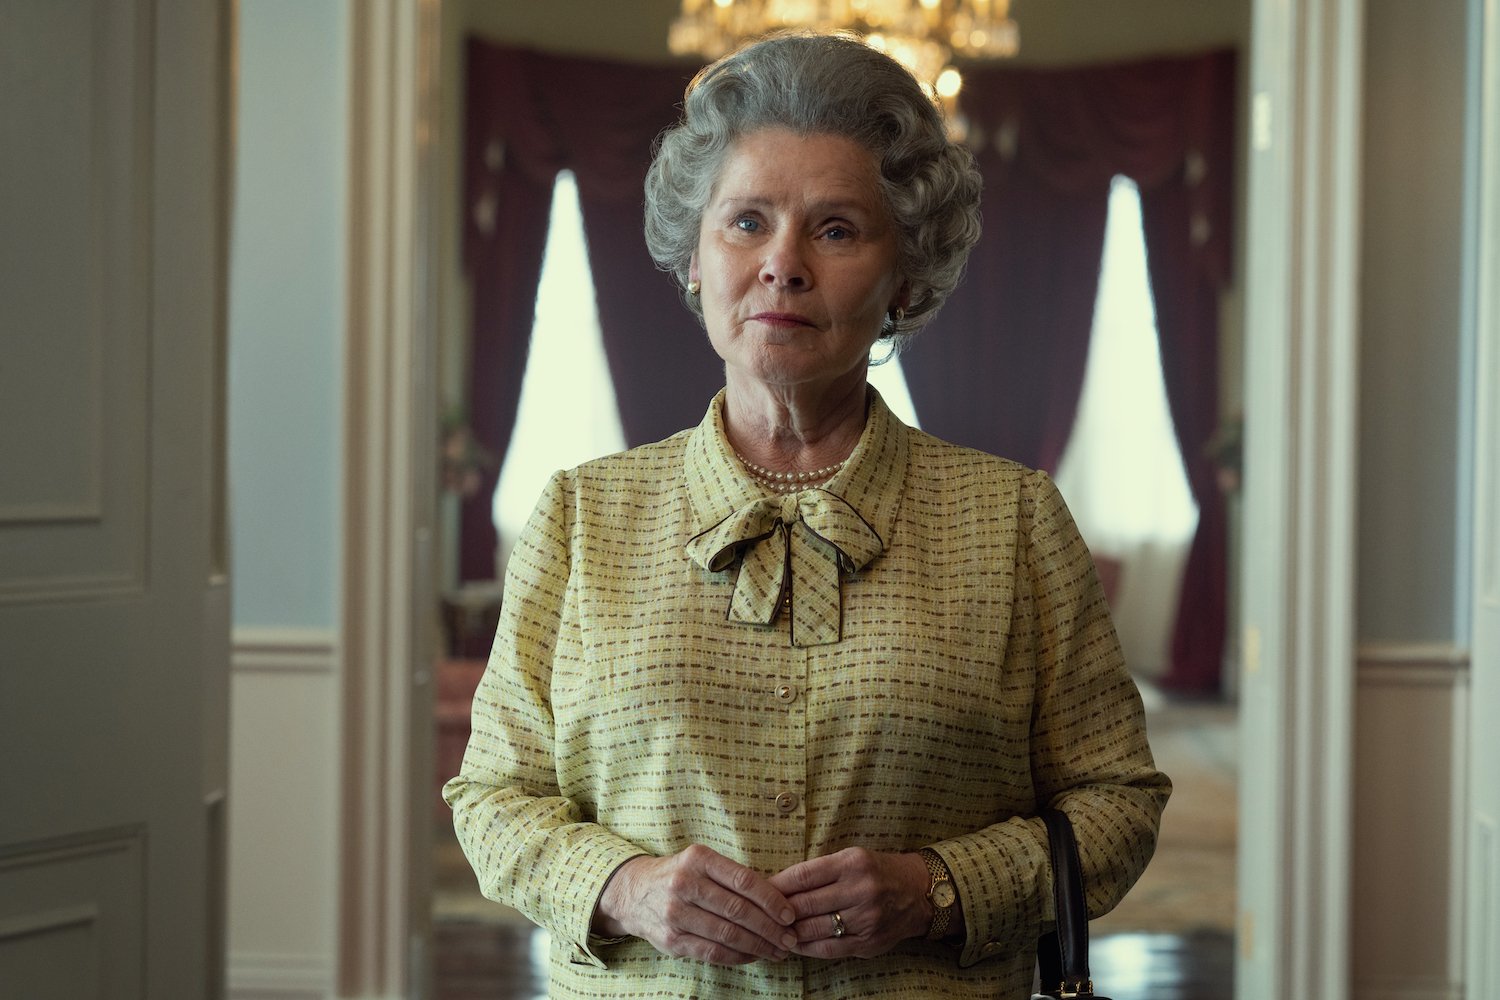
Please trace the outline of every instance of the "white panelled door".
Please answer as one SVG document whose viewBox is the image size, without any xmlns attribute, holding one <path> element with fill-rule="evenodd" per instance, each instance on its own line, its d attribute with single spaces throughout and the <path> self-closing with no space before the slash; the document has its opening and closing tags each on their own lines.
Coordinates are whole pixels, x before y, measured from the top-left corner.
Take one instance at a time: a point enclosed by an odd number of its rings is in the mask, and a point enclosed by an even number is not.
<svg viewBox="0 0 1500 1000">
<path fill-rule="evenodd" d="M 1482 18 L 1479 123 L 1479 238 L 1477 276 L 1476 398 L 1475 415 L 1475 483 L 1472 566 L 1473 582 L 1470 706 L 1469 811 L 1466 890 L 1465 995 L 1470 1000 L 1500 1000 L 1500 775 L 1500 601 L 1500 0 L 1483 0 L 1479 14 Z"/>
<path fill-rule="evenodd" d="M 221 995 L 228 626 L 223 504 L 223 374 L 230 0 L 0 0 L 0 996 L 29 998 L 211 998 Z"/>
</svg>

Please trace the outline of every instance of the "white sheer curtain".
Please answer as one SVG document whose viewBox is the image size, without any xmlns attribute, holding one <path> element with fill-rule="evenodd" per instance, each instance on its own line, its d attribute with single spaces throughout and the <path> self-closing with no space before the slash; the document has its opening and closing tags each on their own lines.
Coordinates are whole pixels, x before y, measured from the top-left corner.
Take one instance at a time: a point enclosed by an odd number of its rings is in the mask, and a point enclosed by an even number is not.
<svg viewBox="0 0 1500 1000">
<path fill-rule="evenodd" d="M 1131 668 L 1145 677 L 1159 676 L 1169 664 L 1169 642 L 1183 565 L 1197 521 L 1197 509 L 1186 483 L 1166 399 L 1146 265 L 1139 196 L 1134 183 L 1117 177 L 1112 187 L 1098 300 L 1079 414 L 1055 478 L 1094 554 L 1122 563 L 1114 618 Z"/>
<path fill-rule="evenodd" d="M 552 473 L 624 448 L 623 430 L 601 338 L 575 179 L 569 171 L 558 176 L 538 292 L 536 316 L 513 436 L 502 466 L 493 506 L 500 539 L 502 571 L 514 542 Z"/>
</svg>

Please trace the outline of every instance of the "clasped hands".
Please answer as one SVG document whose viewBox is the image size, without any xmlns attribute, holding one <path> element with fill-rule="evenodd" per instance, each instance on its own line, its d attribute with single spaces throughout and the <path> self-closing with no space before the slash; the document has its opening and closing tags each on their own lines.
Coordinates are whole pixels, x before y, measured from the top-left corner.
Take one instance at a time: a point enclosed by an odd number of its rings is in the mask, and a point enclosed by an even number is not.
<svg viewBox="0 0 1500 1000">
<path fill-rule="evenodd" d="M 738 965 L 762 959 L 781 961 L 791 954 L 822 958 L 873 957 L 887 953 L 902 940 L 926 935 L 933 912 L 926 893 L 931 879 L 919 854 L 883 853 L 857 848 L 802 862 L 768 878 L 701 845 L 695 845 L 667 857 L 640 856 L 621 865 L 602 893 L 594 920 L 594 931 L 605 936 L 631 935 L 645 939 L 663 953 L 723 965 Z"/>
</svg>

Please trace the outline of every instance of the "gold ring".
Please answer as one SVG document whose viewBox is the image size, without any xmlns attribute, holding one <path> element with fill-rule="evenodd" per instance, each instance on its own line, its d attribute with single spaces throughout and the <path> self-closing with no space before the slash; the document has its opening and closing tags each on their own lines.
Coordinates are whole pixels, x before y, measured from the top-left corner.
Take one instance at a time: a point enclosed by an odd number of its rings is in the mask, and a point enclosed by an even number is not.
<svg viewBox="0 0 1500 1000">
<path fill-rule="evenodd" d="M 840 913 L 836 911 L 831 914 L 833 925 L 833 931 L 832 936 L 835 938 L 840 938 L 845 935 L 846 931 L 845 925 L 842 917 Z"/>
</svg>

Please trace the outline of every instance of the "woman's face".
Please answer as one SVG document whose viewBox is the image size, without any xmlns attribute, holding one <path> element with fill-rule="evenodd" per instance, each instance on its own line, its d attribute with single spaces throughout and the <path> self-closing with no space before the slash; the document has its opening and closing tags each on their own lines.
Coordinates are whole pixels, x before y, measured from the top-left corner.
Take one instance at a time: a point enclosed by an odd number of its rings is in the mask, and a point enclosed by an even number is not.
<svg viewBox="0 0 1500 1000">
<path fill-rule="evenodd" d="M 905 302 L 897 264 L 897 238 L 881 197 L 875 156 L 849 139 L 830 135 L 800 135 L 777 128 L 744 135 L 730 147 L 703 215 L 692 271 L 701 284 L 701 302 L 709 339 L 729 370 L 728 377 L 747 376 L 770 386 L 824 388 L 846 379 L 864 380 L 867 357 L 887 312 Z"/>
</svg>

